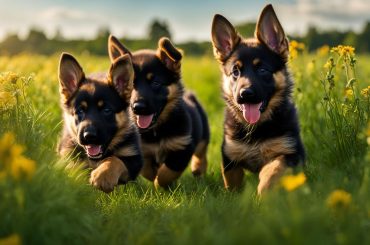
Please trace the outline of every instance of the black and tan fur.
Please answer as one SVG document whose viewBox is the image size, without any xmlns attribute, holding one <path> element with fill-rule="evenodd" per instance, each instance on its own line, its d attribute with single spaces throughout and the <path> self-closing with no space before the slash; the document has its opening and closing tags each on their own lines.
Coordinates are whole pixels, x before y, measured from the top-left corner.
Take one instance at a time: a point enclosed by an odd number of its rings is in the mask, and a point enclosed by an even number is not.
<svg viewBox="0 0 370 245">
<path fill-rule="evenodd" d="M 207 165 L 206 153 L 209 140 L 209 129 L 207 119 L 204 111 L 193 94 L 185 91 L 181 79 L 181 64 L 182 54 L 172 44 L 168 38 L 159 39 L 157 50 L 140 50 L 132 53 L 118 41 L 115 37 L 111 36 L 108 44 L 109 54 L 113 62 L 122 55 L 130 54 L 135 72 L 134 87 L 131 98 L 131 108 L 133 112 L 133 118 L 137 123 L 141 137 L 144 162 L 144 166 L 141 174 L 146 178 L 154 182 L 155 186 L 167 187 L 182 174 L 191 159 L 191 172 L 197 176 L 205 173 Z M 139 123 L 142 117 L 153 117 L 149 124 L 144 127 Z"/>
<path fill-rule="evenodd" d="M 263 10 L 257 24 L 254 38 L 246 39 L 239 35 L 230 22 L 221 15 L 215 15 L 212 26 L 212 40 L 215 58 L 219 61 L 223 77 L 223 95 L 227 106 L 225 111 L 224 134 L 222 147 L 224 184 L 227 189 L 237 189 L 241 186 L 244 175 L 243 170 L 246 169 L 259 174 L 258 194 L 260 194 L 282 175 L 287 167 L 294 166 L 304 161 L 304 149 L 301 141 L 296 110 L 291 97 L 293 83 L 287 67 L 289 48 L 288 41 L 271 5 L 267 5 Z M 255 106 L 252 112 L 246 112 L 244 105 Z"/>
<path fill-rule="evenodd" d="M 69 155 L 76 156 L 79 162 L 83 162 L 84 166 L 92 169 L 90 183 L 94 186 L 106 192 L 110 192 L 118 183 L 125 183 L 136 178 L 143 166 L 143 162 L 140 147 L 140 138 L 136 127 L 129 114 L 129 102 L 133 85 L 134 74 L 131 59 L 128 55 L 120 57 L 112 64 L 108 73 L 86 76 L 76 59 L 71 54 L 63 53 L 60 60 L 59 69 L 60 93 L 64 119 L 64 129 L 58 147 L 59 154 L 63 156 Z"/>
</svg>

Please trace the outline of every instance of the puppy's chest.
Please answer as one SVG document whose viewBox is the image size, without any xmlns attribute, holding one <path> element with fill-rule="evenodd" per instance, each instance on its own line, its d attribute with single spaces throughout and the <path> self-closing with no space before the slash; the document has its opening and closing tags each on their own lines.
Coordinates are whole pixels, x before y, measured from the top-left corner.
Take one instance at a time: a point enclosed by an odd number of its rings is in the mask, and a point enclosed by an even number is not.
<svg viewBox="0 0 370 245">
<path fill-rule="evenodd" d="M 157 163 L 162 163 L 165 161 L 166 157 L 169 152 L 174 152 L 184 150 L 191 142 L 191 135 L 184 135 L 182 136 L 175 136 L 162 138 L 152 139 L 148 140 L 144 138 L 142 138 L 142 152 L 144 156 L 144 158 L 153 158 L 155 159 Z"/>
<path fill-rule="evenodd" d="M 292 154 L 296 152 L 296 143 L 294 139 L 288 136 L 281 136 L 254 142 L 252 143 L 245 142 L 227 137 L 225 138 L 224 153 L 229 157 L 231 161 L 236 162 L 244 167 L 249 169 L 252 171 L 259 171 L 260 168 L 267 163 L 282 155 L 287 155 Z"/>
</svg>

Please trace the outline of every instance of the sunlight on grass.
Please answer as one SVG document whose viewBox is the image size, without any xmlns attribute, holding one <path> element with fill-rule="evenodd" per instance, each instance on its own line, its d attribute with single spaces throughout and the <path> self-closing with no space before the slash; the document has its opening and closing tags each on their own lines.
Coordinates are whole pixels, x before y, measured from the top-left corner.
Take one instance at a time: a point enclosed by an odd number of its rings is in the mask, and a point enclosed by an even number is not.
<svg viewBox="0 0 370 245">
<path fill-rule="evenodd" d="M 185 244 L 197 241 L 205 244 L 272 243 L 286 243 L 291 244 L 320 242 L 325 244 L 342 243 L 370 243 L 368 233 L 370 221 L 370 163 L 370 97 L 370 56 L 357 56 L 351 47 L 339 46 L 333 49 L 323 45 L 315 54 L 309 54 L 302 44 L 291 42 L 291 48 L 297 51 L 289 62 L 295 83 L 294 96 L 299 114 L 302 136 L 307 153 L 306 165 L 283 176 L 279 185 L 260 198 L 255 194 L 259 176 L 247 173 L 243 191 L 232 193 L 224 191 L 221 174 L 221 149 L 224 103 L 221 96 L 221 79 L 218 64 L 212 57 L 184 57 L 182 77 L 186 88 L 194 92 L 205 107 L 211 127 L 211 140 L 208 153 L 209 168 L 204 178 L 194 179 L 189 169 L 169 191 L 156 191 L 151 183 L 140 177 L 134 182 L 119 187 L 108 195 L 88 186 L 86 170 L 66 171 L 55 150 L 61 127 L 57 74 L 58 54 L 50 57 L 24 54 L 13 57 L 0 57 L 0 119 L 0 244 L 19 243 L 48 244 L 52 241 L 61 244 L 149 244 Z M 79 59 L 87 69 L 87 73 L 108 69 L 109 58 L 81 55 Z M 9 166 L 18 166 L 13 171 Z"/>
</svg>

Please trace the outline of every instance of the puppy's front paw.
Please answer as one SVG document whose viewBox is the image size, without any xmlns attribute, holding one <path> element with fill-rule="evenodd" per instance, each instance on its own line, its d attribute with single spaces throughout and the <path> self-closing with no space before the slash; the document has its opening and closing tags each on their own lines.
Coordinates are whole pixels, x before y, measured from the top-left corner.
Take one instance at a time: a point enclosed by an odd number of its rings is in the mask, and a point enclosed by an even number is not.
<svg viewBox="0 0 370 245">
<path fill-rule="evenodd" d="M 90 180 L 90 184 L 99 189 L 103 191 L 108 193 L 112 191 L 116 185 L 118 185 L 119 180 L 124 171 L 125 168 L 122 162 L 118 159 L 112 159 L 110 158 L 103 161 L 96 169 L 91 172 Z"/>
</svg>

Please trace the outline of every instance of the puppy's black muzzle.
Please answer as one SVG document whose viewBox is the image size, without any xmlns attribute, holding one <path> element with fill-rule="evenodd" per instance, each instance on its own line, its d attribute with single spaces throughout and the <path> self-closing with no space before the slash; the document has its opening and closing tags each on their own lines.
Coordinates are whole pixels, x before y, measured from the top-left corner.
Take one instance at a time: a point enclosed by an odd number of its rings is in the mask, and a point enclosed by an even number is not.
<svg viewBox="0 0 370 245">
<path fill-rule="evenodd" d="M 83 130 L 80 137 L 81 141 L 81 142 L 83 145 L 96 144 L 98 140 L 98 133 L 96 127 L 92 125 L 88 125 L 90 126 L 86 126 Z"/>
<path fill-rule="evenodd" d="M 144 101 L 137 101 L 132 104 L 132 108 L 133 112 L 137 115 L 149 115 L 153 113 L 150 109 L 146 102 Z"/>
<path fill-rule="evenodd" d="M 256 104 L 261 102 L 262 100 L 255 91 L 251 88 L 242 88 L 241 90 L 240 88 L 239 94 L 237 98 L 237 103 L 240 104 L 248 103 L 251 104 Z"/>
</svg>

